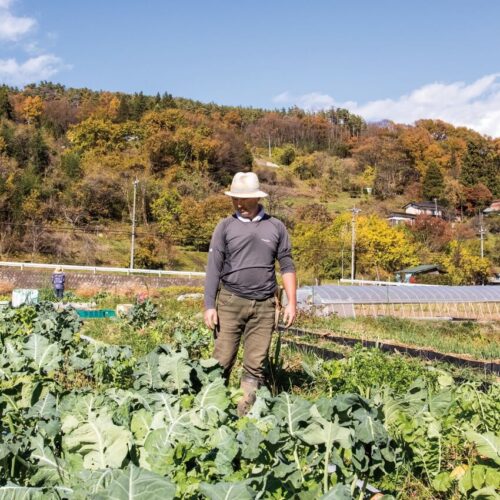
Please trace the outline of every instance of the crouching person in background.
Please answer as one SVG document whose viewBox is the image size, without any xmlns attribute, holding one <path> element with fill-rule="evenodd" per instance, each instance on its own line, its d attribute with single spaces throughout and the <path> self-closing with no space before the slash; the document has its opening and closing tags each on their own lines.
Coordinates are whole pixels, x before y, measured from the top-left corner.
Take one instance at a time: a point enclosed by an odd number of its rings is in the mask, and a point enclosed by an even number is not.
<svg viewBox="0 0 500 500">
<path fill-rule="evenodd" d="M 210 245 L 205 286 L 205 307 L 204 320 L 208 328 L 215 330 L 215 349 L 213 355 L 224 368 L 224 377 L 228 380 L 236 359 L 240 341 L 243 340 L 243 375 L 241 381 L 243 396 L 238 405 L 238 415 L 244 416 L 256 400 L 256 391 L 265 381 L 264 371 L 275 323 L 276 293 L 277 287 L 274 262 L 278 260 L 288 302 L 283 314 L 286 327 L 292 324 L 296 316 L 296 277 L 288 232 L 282 222 L 266 213 L 258 200 L 268 195 L 260 190 L 259 181 L 256 174 L 239 172 L 234 176 L 230 191 L 224 193 L 232 198 L 235 213 L 220 222 L 213 233 Z"/>
</svg>

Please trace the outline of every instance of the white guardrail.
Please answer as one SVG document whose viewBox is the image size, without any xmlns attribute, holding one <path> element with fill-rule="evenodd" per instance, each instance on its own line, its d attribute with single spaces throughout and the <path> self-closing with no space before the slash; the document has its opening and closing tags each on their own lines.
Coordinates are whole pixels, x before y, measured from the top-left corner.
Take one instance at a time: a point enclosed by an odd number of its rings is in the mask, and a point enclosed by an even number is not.
<svg viewBox="0 0 500 500">
<path fill-rule="evenodd" d="M 99 272 L 110 273 L 122 273 L 127 275 L 138 274 L 145 274 L 159 276 L 179 276 L 191 278 L 192 277 L 204 277 L 206 272 L 186 271 L 158 270 L 112 267 L 84 266 L 64 264 L 27 263 L 13 262 L 8 262 L 0 261 L 0 267 L 13 267 L 20 268 L 21 270 L 30 268 L 39 269 L 55 269 L 59 267 L 66 271 L 72 270 L 79 271 L 89 271 L 95 274 Z"/>
</svg>

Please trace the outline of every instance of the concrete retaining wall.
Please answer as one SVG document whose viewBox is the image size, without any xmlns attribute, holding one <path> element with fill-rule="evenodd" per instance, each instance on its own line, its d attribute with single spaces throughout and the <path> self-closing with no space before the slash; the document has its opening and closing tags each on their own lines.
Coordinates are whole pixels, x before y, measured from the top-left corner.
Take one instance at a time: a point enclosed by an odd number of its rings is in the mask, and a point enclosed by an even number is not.
<svg viewBox="0 0 500 500">
<path fill-rule="evenodd" d="M 76 290 L 80 288 L 95 288 L 112 292 L 120 290 L 135 289 L 163 288 L 175 285 L 190 286 L 202 286 L 204 282 L 204 278 L 172 277 L 156 277 L 148 275 L 140 276 L 136 275 L 100 274 L 73 272 L 65 272 L 66 276 L 66 290 Z M 51 288 L 51 272 L 45 271 L 9 269 L 3 267 L 0 271 L 0 283 L 3 285 L 11 284 L 15 288 Z"/>
</svg>

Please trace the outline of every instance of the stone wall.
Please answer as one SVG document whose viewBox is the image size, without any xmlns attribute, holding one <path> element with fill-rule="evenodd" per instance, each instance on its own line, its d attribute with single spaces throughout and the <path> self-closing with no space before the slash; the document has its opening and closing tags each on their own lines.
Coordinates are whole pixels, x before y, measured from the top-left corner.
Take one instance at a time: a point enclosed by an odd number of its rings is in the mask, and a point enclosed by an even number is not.
<svg viewBox="0 0 500 500">
<path fill-rule="evenodd" d="M 77 290 L 83 288 L 105 290 L 110 292 L 121 293 L 131 290 L 143 290 L 159 288 L 163 288 L 175 285 L 188 286 L 203 286 L 204 281 L 203 277 L 172 277 L 144 275 L 125 275 L 98 273 L 94 274 L 90 272 L 89 273 L 65 271 L 66 279 L 66 290 Z M 10 284 L 15 288 L 51 288 L 51 272 L 28 269 L 23 270 L 6 268 L 0 268 L 0 283 L 4 288 Z"/>
</svg>

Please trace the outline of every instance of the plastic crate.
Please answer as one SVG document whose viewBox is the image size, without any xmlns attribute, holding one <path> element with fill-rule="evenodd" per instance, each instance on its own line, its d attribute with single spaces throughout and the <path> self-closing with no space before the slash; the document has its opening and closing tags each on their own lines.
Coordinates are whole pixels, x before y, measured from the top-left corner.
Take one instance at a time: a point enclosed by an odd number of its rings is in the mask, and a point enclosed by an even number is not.
<svg viewBox="0 0 500 500">
<path fill-rule="evenodd" d="M 103 309 L 99 310 L 78 310 L 76 311 L 80 318 L 85 319 L 96 319 L 109 318 L 116 317 L 116 312 L 111 309 Z"/>
<path fill-rule="evenodd" d="M 16 308 L 25 305 L 33 305 L 38 303 L 39 297 L 39 291 L 36 289 L 14 289 L 12 292 L 12 297 L 11 304 L 12 302 L 12 307 Z"/>
</svg>

